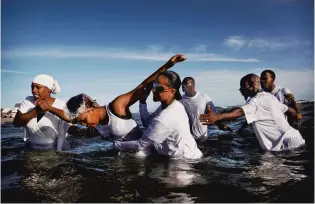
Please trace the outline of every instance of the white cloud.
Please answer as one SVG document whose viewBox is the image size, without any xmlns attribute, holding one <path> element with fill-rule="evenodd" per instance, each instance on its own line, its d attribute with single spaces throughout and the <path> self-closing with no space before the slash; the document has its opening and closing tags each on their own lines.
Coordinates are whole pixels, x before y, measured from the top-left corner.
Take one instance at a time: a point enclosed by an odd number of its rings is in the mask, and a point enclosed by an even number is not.
<svg viewBox="0 0 315 204">
<path fill-rule="evenodd" d="M 121 49 L 96 49 L 98 50 L 88 49 L 59 49 L 19 49 L 8 51 L 4 51 L 3 56 L 11 58 L 18 57 L 41 57 L 64 58 L 112 58 L 116 59 L 137 60 L 160 61 L 164 61 L 168 60 L 172 56 L 177 53 L 171 52 L 157 52 L 160 48 L 151 46 L 151 51 L 132 51 Z M 185 54 L 189 61 L 207 61 L 230 62 L 259 62 L 259 60 L 255 58 L 236 58 L 217 54 L 211 53 L 182 53 Z"/>
<path fill-rule="evenodd" d="M 247 42 L 246 41 L 243 37 L 239 36 L 231 36 L 229 37 L 224 40 L 224 44 L 229 47 L 237 48 L 241 48 L 244 47 Z"/>
<path fill-rule="evenodd" d="M 294 39 L 266 39 L 257 37 L 253 38 L 247 38 L 240 36 L 229 36 L 224 40 L 223 44 L 228 47 L 231 47 L 236 49 L 245 48 L 257 48 L 261 50 L 278 50 L 290 47 L 301 45 L 307 45 L 311 44 L 307 41 L 301 41 Z"/>
<path fill-rule="evenodd" d="M 165 48 L 161 45 L 149 45 L 147 51 L 155 53 L 156 52 L 162 52 L 164 49 Z"/>
<path fill-rule="evenodd" d="M 7 73 L 18 74 L 23 74 L 26 72 L 12 70 L 2 69 L 1 68 L 1 72 Z"/>
<path fill-rule="evenodd" d="M 200 45 L 195 45 L 197 46 L 193 47 L 193 51 L 198 52 L 205 52 L 207 48 L 207 46 L 203 44 L 198 44 Z"/>
</svg>

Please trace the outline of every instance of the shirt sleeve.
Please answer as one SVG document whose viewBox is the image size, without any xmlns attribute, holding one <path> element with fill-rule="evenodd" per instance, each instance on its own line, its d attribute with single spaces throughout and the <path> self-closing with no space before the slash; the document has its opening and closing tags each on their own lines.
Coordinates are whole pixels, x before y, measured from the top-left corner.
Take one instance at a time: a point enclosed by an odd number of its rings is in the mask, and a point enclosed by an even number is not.
<svg viewBox="0 0 315 204">
<path fill-rule="evenodd" d="M 150 124 L 150 125 L 144 133 L 143 137 L 147 137 L 155 142 L 160 143 L 162 143 L 172 132 L 172 128 L 171 130 L 170 124 L 166 124 L 161 121 L 160 119 L 156 118 L 154 118 Z"/>
<path fill-rule="evenodd" d="M 70 126 L 71 125 L 66 122 L 60 119 L 59 118 L 58 131 L 57 146 L 57 150 L 60 151 L 61 151 L 66 138 L 68 134 L 69 133 L 67 133 Z"/>
<path fill-rule="evenodd" d="M 143 104 L 139 103 L 139 108 L 140 116 L 142 123 L 144 127 L 148 127 L 150 116 L 150 115 L 147 109 L 147 104 Z"/>
<path fill-rule="evenodd" d="M 292 93 L 289 89 L 285 88 L 283 88 L 282 91 L 284 95 L 289 93 L 292 94 Z"/>
<path fill-rule="evenodd" d="M 18 107 L 18 111 L 19 111 L 23 114 L 28 112 L 32 109 L 35 108 L 35 104 L 33 104 L 33 103 L 30 99 L 30 97 L 26 97 L 22 102 L 19 108 Z"/>
<path fill-rule="evenodd" d="M 114 147 L 119 150 L 123 151 L 124 150 L 143 150 L 148 148 L 155 142 L 150 139 L 144 136 L 143 136 L 138 140 L 129 141 L 125 141 L 121 142 L 121 141 L 114 142 Z"/>
<path fill-rule="evenodd" d="M 245 114 L 245 118 L 246 118 L 248 124 L 252 124 L 250 123 L 257 121 L 257 116 L 256 114 L 257 110 L 257 106 L 253 103 L 247 103 L 244 105 L 240 107 L 243 109 L 243 110 Z"/>
<path fill-rule="evenodd" d="M 283 113 L 287 112 L 288 108 L 288 106 L 282 103 L 277 100 L 277 105 L 282 112 Z"/>
<path fill-rule="evenodd" d="M 214 105 L 212 101 L 210 101 L 206 103 L 208 104 L 206 105 L 209 105 L 214 112 L 218 114 L 218 112 Z M 208 113 L 207 107 L 206 108 L 206 113 Z"/>
</svg>

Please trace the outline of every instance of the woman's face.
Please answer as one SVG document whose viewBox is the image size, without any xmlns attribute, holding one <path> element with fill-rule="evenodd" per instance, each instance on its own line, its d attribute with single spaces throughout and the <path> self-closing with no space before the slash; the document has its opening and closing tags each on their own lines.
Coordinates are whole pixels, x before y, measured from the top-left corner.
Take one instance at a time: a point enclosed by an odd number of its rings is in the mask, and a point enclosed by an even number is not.
<svg viewBox="0 0 315 204">
<path fill-rule="evenodd" d="M 76 120 L 77 120 L 77 122 L 85 126 L 90 127 L 96 127 L 99 123 L 99 118 L 97 114 L 96 113 L 95 108 L 92 108 L 92 109 L 79 115 Z"/>
<path fill-rule="evenodd" d="M 31 87 L 33 96 L 35 100 L 40 100 L 38 99 L 44 100 L 48 98 L 50 96 L 51 90 L 44 86 L 36 83 L 32 83 Z"/>
<path fill-rule="evenodd" d="M 171 98 L 174 98 L 175 91 L 173 88 L 169 87 L 168 86 L 168 78 L 162 75 L 160 75 L 156 80 L 156 81 L 153 85 L 153 90 L 152 88 L 154 102 L 155 101 L 159 101 L 164 102 L 162 101 L 167 101 Z"/>
</svg>

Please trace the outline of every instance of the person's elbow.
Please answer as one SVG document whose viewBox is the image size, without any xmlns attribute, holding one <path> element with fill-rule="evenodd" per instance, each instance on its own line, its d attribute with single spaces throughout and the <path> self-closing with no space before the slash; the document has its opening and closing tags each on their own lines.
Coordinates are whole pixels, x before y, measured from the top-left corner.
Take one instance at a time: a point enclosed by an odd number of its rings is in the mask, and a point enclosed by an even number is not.
<svg viewBox="0 0 315 204">
<path fill-rule="evenodd" d="M 15 116 L 15 118 L 13 120 L 13 126 L 16 127 L 20 127 L 24 126 L 24 125 L 20 119 L 19 116 Z"/>
</svg>

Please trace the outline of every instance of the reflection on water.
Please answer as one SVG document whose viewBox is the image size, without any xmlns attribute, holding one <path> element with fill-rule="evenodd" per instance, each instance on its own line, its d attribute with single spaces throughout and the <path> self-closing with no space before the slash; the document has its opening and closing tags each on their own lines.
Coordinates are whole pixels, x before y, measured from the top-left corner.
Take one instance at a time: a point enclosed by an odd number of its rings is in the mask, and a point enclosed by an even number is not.
<svg viewBox="0 0 315 204">
<path fill-rule="evenodd" d="M 194 202 L 313 202 L 314 192 L 314 155 L 313 146 L 314 129 L 313 104 L 301 108 L 305 115 L 301 131 L 309 145 L 307 147 L 292 151 L 277 153 L 262 151 L 256 139 L 250 126 L 236 134 L 227 134 L 219 131 L 203 141 L 198 141 L 198 145 L 204 154 L 203 158 L 197 161 L 177 160 L 172 160 L 162 156 L 151 156 L 147 158 L 138 158 L 132 153 L 119 153 L 112 148 L 112 143 L 97 137 L 89 139 L 69 137 L 71 149 L 65 152 L 45 151 L 30 151 L 24 147 L 22 128 L 15 128 L 9 124 L 2 125 L 1 151 L 2 163 L 1 180 L 2 202 L 185 202 L 189 203 Z M 241 119 L 230 125 L 235 129 L 239 128 L 245 120 Z"/>
</svg>

